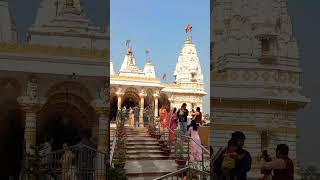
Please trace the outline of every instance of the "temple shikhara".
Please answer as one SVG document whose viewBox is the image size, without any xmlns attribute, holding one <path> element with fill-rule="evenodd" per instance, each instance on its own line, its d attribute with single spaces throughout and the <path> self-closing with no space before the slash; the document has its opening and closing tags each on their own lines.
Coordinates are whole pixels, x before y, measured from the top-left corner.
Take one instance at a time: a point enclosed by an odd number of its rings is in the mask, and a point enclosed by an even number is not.
<svg viewBox="0 0 320 180">
<path fill-rule="evenodd" d="M 203 103 L 203 98 L 206 94 L 204 86 L 203 74 L 201 70 L 200 61 L 197 54 L 196 47 L 192 42 L 190 37 L 187 37 L 179 54 L 173 76 L 175 81 L 171 83 L 161 82 L 159 77 L 156 76 L 155 68 L 151 61 L 153 61 L 150 56 L 147 57 L 145 65 L 143 69 L 139 68 L 136 64 L 133 50 L 129 47 L 125 55 L 123 62 L 119 71 L 115 71 L 112 61 L 110 61 L 110 81 L 111 87 L 110 91 L 111 95 L 111 108 L 110 113 L 113 119 L 115 117 L 117 110 L 125 106 L 127 108 L 132 107 L 138 104 L 140 108 L 140 121 L 143 126 L 143 110 L 148 106 L 153 109 L 156 117 L 158 116 L 160 107 L 161 108 L 163 104 L 167 109 L 175 107 L 178 109 L 181 107 L 182 103 L 186 103 L 189 111 L 198 107 L 200 107 L 202 111 Z"/>
<path fill-rule="evenodd" d="M 233 131 L 239 130 L 244 132 L 246 136 L 245 148 L 252 154 L 253 162 L 250 177 L 255 178 L 260 177 L 259 160 L 262 150 L 267 150 L 274 157 L 277 144 L 286 143 L 289 147 L 289 157 L 295 160 L 296 173 L 299 169 L 296 153 L 297 148 L 297 112 L 305 106 L 309 101 L 302 93 L 302 71 L 300 67 L 299 51 L 297 41 L 292 30 L 291 18 L 288 14 L 288 0 L 271 1 L 235 1 L 217 0 L 212 3 L 211 16 L 211 23 L 213 27 L 211 31 L 211 95 L 211 106 L 213 118 L 212 130 L 212 144 L 215 150 L 225 146 Z"/>
</svg>

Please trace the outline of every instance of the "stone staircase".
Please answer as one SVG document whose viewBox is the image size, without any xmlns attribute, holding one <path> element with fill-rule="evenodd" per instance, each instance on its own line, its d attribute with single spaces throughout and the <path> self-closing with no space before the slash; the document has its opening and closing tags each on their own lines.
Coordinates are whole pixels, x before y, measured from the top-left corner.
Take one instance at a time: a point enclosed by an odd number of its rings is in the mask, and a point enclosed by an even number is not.
<svg viewBox="0 0 320 180">
<path fill-rule="evenodd" d="M 125 167 L 127 174 L 128 180 L 150 180 L 172 172 L 177 170 L 177 166 L 175 162 L 175 156 L 174 147 L 172 147 L 170 155 L 168 156 L 163 155 L 159 144 L 157 139 L 151 137 L 147 132 L 147 128 L 131 128 L 126 125 L 127 139 L 126 147 L 127 149 L 127 159 Z M 110 145 L 112 145 L 113 133 L 115 130 L 115 125 L 114 128 L 111 124 L 110 133 Z M 185 149 L 187 149 L 187 141 L 184 145 Z M 209 156 L 205 156 L 205 158 L 209 158 Z M 165 134 L 166 138 L 168 133 Z"/>
</svg>

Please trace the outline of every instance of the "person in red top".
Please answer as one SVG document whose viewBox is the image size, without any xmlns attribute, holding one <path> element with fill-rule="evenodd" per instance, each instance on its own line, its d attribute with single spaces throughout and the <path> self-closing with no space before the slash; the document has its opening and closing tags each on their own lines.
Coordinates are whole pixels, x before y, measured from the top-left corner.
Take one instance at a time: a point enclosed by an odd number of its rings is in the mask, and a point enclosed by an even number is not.
<svg viewBox="0 0 320 180">
<path fill-rule="evenodd" d="M 192 116 L 195 116 L 195 118 L 194 118 L 198 126 L 201 125 L 202 125 L 202 114 L 200 110 L 200 107 L 197 107 L 196 110 L 196 112 L 194 112 L 193 111 Z"/>
<path fill-rule="evenodd" d="M 273 170 L 273 173 L 272 180 L 294 180 L 294 168 L 293 161 L 288 157 L 289 151 L 289 147 L 285 144 L 278 144 L 276 150 L 276 157 L 278 158 L 270 162 L 266 162 L 262 163 L 262 165 L 261 169 L 264 170 Z"/>
</svg>

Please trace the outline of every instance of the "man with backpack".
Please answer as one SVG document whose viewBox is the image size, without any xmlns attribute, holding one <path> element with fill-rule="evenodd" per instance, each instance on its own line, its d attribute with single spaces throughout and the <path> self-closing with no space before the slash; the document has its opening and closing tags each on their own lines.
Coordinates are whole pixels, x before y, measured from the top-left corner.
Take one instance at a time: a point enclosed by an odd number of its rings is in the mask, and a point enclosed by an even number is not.
<svg viewBox="0 0 320 180">
<path fill-rule="evenodd" d="M 217 158 L 213 164 L 213 172 L 218 179 L 219 177 L 219 180 L 228 180 L 226 179 L 235 180 L 247 180 L 247 172 L 249 172 L 251 168 L 252 159 L 249 152 L 243 149 L 245 139 L 245 135 L 241 132 L 237 131 L 232 134 L 232 137 L 228 143 L 228 147 L 223 150 L 218 154 Z"/>
<path fill-rule="evenodd" d="M 182 131 L 184 136 L 185 135 L 187 134 L 187 120 L 188 120 L 187 118 L 189 113 L 186 107 L 187 107 L 186 103 L 183 103 L 181 107 L 177 113 L 178 121 L 179 119 L 180 128 Z"/>
</svg>

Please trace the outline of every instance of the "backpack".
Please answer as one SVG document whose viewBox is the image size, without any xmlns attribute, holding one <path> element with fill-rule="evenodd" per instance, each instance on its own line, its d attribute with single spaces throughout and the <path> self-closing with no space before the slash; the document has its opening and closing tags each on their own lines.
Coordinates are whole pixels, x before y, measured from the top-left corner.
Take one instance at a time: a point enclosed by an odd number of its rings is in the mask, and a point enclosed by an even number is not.
<svg viewBox="0 0 320 180">
<path fill-rule="evenodd" d="M 180 109 L 179 112 L 179 116 L 182 117 L 183 117 L 184 113 L 184 111 Z"/>
<path fill-rule="evenodd" d="M 235 168 L 236 164 L 235 160 L 229 156 L 227 155 L 225 155 L 223 159 L 222 166 L 221 164 L 221 169 L 230 169 L 230 170 Z"/>
</svg>

